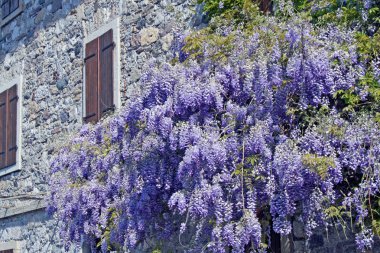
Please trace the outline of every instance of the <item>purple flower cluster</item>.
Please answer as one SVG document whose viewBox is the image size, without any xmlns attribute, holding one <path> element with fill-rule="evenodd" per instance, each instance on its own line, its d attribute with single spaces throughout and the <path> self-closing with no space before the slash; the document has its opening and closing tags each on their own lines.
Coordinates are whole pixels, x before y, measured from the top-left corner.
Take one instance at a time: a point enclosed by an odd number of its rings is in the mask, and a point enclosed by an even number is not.
<svg viewBox="0 0 380 253">
<path fill-rule="evenodd" d="M 347 172 L 372 175 L 370 180 L 364 180 L 346 200 L 345 204 L 354 207 L 363 219 L 369 214 L 360 209 L 363 197 L 370 191 L 375 194 L 379 193 L 380 171 L 377 166 L 380 149 L 380 135 L 377 125 L 371 118 L 344 119 L 333 108 L 335 103 L 330 103 L 336 91 L 354 88 L 363 73 L 358 60 L 347 51 L 353 39 L 350 33 L 332 29 L 318 31 L 309 26 L 290 21 L 286 24 L 279 24 L 279 28 L 285 36 L 274 36 L 270 49 L 264 33 L 256 33 L 250 37 L 238 36 L 227 62 L 214 61 L 210 58 L 199 62 L 189 61 L 184 64 L 151 66 L 141 79 L 143 91 L 135 96 L 119 114 L 94 126 L 85 125 L 79 134 L 59 154 L 52 163 L 51 189 L 49 211 L 62 221 L 61 234 L 64 241 L 78 243 L 83 237 L 95 243 L 95 239 L 100 239 L 103 252 L 110 246 L 131 250 L 154 242 L 158 245 L 175 240 L 177 247 L 184 252 L 243 252 L 261 249 L 262 234 L 266 231 L 261 222 L 263 210 L 269 210 L 275 232 L 288 235 L 292 229 L 290 218 L 296 215 L 297 207 L 302 206 L 301 216 L 308 236 L 316 226 L 326 224 L 325 208 L 338 203 L 337 189 Z M 304 119 L 291 111 L 328 106 L 331 111 L 305 129 L 299 125 Z M 358 248 L 368 247 L 370 240 L 367 234 L 363 232 L 357 236 Z M 204 56 L 211 55 L 205 46 Z M 181 61 L 188 55 L 180 53 Z"/>
<path fill-rule="evenodd" d="M 357 234 L 355 239 L 358 249 L 364 252 L 366 250 L 371 249 L 374 241 L 373 240 L 373 232 L 369 229 L 365 230 L 363 230 L 363 231 Z"/>
</svg>

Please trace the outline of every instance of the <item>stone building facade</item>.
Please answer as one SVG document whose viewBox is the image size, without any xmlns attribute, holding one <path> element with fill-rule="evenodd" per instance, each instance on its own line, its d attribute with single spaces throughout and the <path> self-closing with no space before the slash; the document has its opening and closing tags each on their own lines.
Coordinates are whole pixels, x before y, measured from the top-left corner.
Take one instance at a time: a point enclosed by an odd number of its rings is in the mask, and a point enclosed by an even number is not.
<svg viewBox="0 0 380 253">
<path fill-rule="evenodd" d="M 85 49 L 86 43 L 112 28 L 116 55 L 113 59 L 114 103 L 117 110 L 128 99 L 133 99 L 133 89 L 140 77 L 145 64 L 154 59 L 165 61 L 173 57 L 170 48 L 175 29 L 185 29 L 204 25 L 204 16 L 196 11 L 193 0 L 0 0 L 1 6 L 9 9 L 0 12 L 0 94 L 12 87 L 17 86 L 17 119 L 15 140 L 17 145 L 15 163 L 0 169 L 0 253 L 11 250 L 15 253 L 50 252 L 63 252 L 62 244 L 57 229 L 57 221 L 48 216 L 44 210 L 50 159 L 61 143 L 82 126 L 85 113 L 84 71 L 86 54 Z M 329 253 L 356 252 L 355 243 L 351 234 L 347 238 L 341 233 L 321 230 L 306 241 L 301 222 L 294 221 L 294 230 L 291 238 L 282 238 L 282 253 L 291 252 Z M 380 252 L 380 243 L 376 241 L 374 253 Z M 72 252 L 82 251 L 73 247 Z M 1 16 L 7 12 L 6 17 Z"/>
</svg>

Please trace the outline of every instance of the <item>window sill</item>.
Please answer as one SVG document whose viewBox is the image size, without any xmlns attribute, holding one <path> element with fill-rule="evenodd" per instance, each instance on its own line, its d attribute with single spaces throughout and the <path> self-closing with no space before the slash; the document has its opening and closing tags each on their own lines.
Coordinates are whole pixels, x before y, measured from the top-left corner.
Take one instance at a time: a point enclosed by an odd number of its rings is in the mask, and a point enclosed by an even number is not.
<svg viewBox="0 0 380 253">
<path fill-rule="evenodd" d="M 22 13 L 25 7 L 25 5 L 23 4 L 21 4 L 18 9 L 13 12 L 8 16 L 4 19 L 0 21 L 0 27 L 2 27 L 9 23 L 10 22 L 15 18 Z"/>
<path fill-rule="evenodd" d="M 1 252 L 3 250 L 13 250 L 14 253 L 22 252 L 21 251 L 21 244 L 23 244 L 19 241 L 9 241 L 7 242 L 1 242 L 0 244 L 0 248 Z"/>
<path fill-rule="evenodd" d="M 20 168 L 19 164 L 17 164 L 1 169 L 0 170 L 0 177 L 2 177 L 9 174 L 20 170 Z"/>
<path fill-rule="evenodd" d="M 6 209 L 1 209 L 0 212 L 0 220 L 3 219 L 14 216 L 43 209 L 45 209 L 47 206 L 47 202 L 43 199 L 39 199 L 41 200 L 36 200 L 31 203 L 30 204 L 18 207 L 14 207 Z"/>
</svg>

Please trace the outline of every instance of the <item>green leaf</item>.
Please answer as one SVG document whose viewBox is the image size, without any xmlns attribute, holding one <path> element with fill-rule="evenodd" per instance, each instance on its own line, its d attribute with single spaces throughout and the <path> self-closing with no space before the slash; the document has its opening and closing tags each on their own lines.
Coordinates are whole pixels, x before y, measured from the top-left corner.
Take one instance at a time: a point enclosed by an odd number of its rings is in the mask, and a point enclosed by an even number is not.
<svg viewBox="0 0 380 253">
<path fill-rule="evenodd" d="M 376 220 L 376 219 L 372 221 L 372 229 L 375 235 L 380 236 L 380 219 Z"/>
<path fill-rule="evenodd" d="M 304 154 L 302 157 L 302 162 L 304 166 L 305 166 L 312 171 L 316 173 L 323 179 L 327 178 L 328 173 L 328 169 L 336 166 L 335 163 L 334 159 L 331 157 L 326 157 L 318 156 L 315 154 Z"/>
</svg>

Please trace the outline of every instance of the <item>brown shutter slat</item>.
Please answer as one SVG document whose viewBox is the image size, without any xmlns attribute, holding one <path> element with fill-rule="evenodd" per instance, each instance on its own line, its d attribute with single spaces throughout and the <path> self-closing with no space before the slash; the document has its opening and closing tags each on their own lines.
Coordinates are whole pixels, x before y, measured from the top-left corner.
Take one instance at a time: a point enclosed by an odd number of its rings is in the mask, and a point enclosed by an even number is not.
<svg viewBox="0 0 380 253">
<path fill-rule="evenodd" d="M 19 6 L 19 0 L 10 0 L 10 12 L 12 12 L 16 10 Z"/>
<path fill-rule="evenodd" d="M 99 104 L 100 116 L 101 116 L 108 111 L 113 110 L 114 106 L 113 99 L 113 56 L 114 46 L 113 37 L 113 33 L 112 29 L 111 29 L 100 37 L 100 62 L 99 66 L 101 75 L 100 76 L 100 91 Z"/>
<path fill-rule="evenodd" d="M 86 123 L 91 122 L 97 122 L 99 117 L 98 108 L 98 61 L 99 53 L 98 55 L 99 43 L 99 39 L 96 39 L 86 44 L 85 70 L 86 86 L 86 114 L 84 120 Z"/>
<path fill-rule="evenodd" d="M 7 91 L 6 91 L 0 94 L 0 168 L 2 168 L 6 167 L 6 105 L 7 95 Z"/>
<path fill-rule="evenodd" d="M 16 164 L 17 142 L 17 105 L 18 101 L 17 90 L 17 86 L 14 86 L 8 90 L 8 95 L 7 118 L 7 153 L 8 151 L 7 158 L 7 166 L 10 166 Z"/>
</svg>

